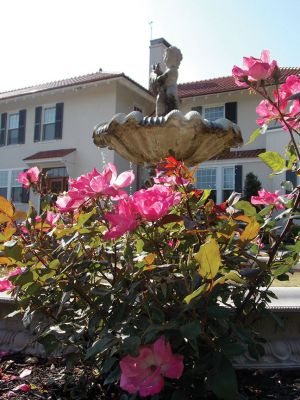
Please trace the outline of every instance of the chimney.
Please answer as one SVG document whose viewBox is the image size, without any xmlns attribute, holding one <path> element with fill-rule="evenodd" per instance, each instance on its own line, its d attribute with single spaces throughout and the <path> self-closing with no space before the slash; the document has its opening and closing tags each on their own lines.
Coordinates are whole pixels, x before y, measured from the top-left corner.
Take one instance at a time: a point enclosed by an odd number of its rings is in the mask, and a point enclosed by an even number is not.
<svg viewBox="0 0 300 400">
<path fill-rule="evenodd" d="M 155 64 L 160 63 L 160 66 L 163 73 L 166 69 L 165 63 L 163 61 L 163 57 L 165 50 L 171 46 L 164 38 L 158 38 L 160 39 L 155 39 L 150 41 L 150 54 L 149 71 L 149 75 L 152 70 L 152 66 Z"/>
</svg>

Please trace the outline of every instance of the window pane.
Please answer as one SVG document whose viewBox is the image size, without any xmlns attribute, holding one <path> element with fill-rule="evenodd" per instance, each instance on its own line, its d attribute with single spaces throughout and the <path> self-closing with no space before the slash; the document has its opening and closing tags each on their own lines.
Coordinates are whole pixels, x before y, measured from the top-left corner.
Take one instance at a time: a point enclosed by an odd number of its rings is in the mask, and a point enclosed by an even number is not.
<svg viewBox="0 0 300 400">
<path fill-rule="evenodd" d="M 198 169 L 197 174 L 197 187 L 203 189 L 216 189 L 216 168 L 206 168 L 204 169 Z"/>
<path fill-rule="evenodd" d="M 43 126 L 43 140 L 54 140 L 55 138 L 55 124 L 47 124 Z"/>
<path fill-rule="evenodd" d="M 56 108 L 54 107 L 52 108 L 46 108 L 44 111 L 44 124 L 50 124 L 55 123 L 56 112 Z"/>
<path fill-rule="evenodd" d="M 8 171 L 0 171 L 0 188 L 7 188 L 8 184 Z"/>
<path fill-rule="evenodd" d="M 56 167 L 58 168 L 53 168 L 46 170 L 48 177 L 68 177 L 67 171 L 65 167 Z"/>
<path fill-rule="evenodd" d="M 2 189 L 0 186 L 0 195 L 6 198 L 7 198 L 7 188 L 2 187 Z"/>
<path fill-rule="evenodd" d="M 234 168 L 232 167 L 226 167 L 224 168 L 223 169 L 223 189 L 227 189 L 234 190 Z"/>
<path fill-rule="evenodd" d="M 11 199 L 13 202 L 22 203 L 28 203 L 29 199 L 29 190 L 22 187 L 12 187 L 11 192 Z"/>
<path fill-rule="evenodd" d="M 18 183 L 18 175 L 22 172 L 24 171 L 22 170 L 13 170 L 11 176 L 11 186 L 14 187 L 22 187 L 22 185 L 19 181 Z"/>
<path fill-rule="evenodd" d="M 19 142 L 19 129 L 12 129 L 8 130 L 8 144 L 18 144 Z"/>
<path fill-rule="evenodd" d="M 10 115 L 9 116 L 9 120 L 8 129 L 18 129 L 19 127 L 19 114 L 12 114 Z"/>
<path fill-rule="evenodd" d="M 217 107 L 209 107 L 204 109 L 204 118 L 210 121 L 214 121 L 220 118 L 224 118 L 224 106 L 219 106 Z"/>
</svg>

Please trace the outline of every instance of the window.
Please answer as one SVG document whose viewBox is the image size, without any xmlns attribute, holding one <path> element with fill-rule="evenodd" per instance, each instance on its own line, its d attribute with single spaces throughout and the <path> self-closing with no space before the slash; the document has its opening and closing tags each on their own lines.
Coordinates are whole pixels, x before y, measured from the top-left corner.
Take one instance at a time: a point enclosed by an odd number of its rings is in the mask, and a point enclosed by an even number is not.
<svg viewBox="0 0 300 400">
<path fill-rule="evenodd" d="M 50 108 L 45 108 L 44 111 L 44 115 L 43 134 L 43 140 L 51 140 L 55 139 L 55 128 L 56 114 L 56 110 L 55 106 Z"/>
<path fill-rule="evenodd" d="M 19 113 L 15 114 L 10 114 L 8 120 L 8 139 L 7 144 L 18 144 L 19 142 Z"/>
<path fill-rule="evenodd" d="M 60 139 L 62 138 L 63 118 L 63 113 L 64 103 L 58 103 L 54 106 L 50 106 L 44 107 L 40 106 L 36 107 L 35 112 L 34 137 L 34 142 L 40 141 L 44 141 Z"/>
<path fill-rule="evenodd" d="M 0 195 L 6 198 L 7 198 L 8 190 L 8 171 L 0 171 Z"/>
<path fill-rule="evenodd" d="M 16 203 L 28 203 L 29 199 L 29 190 L 25 188 L 23 188 L 21 183 L 18 182 L 18 176 L 20 172 L 23 172 L 23 170 L 13 170 L 11 173 L 11 200 Z"/>
<path fill-rule="evenodd" d="M 232 192 L 235 191 L 240 193 L 242 192 L 243 176 L 243 165 L 217 165 L 219 166 L 207 167 L 202 167 L 197 170 L 197 187 L 200 189 L 211 189 L 212 193 L 211 198 L 218 204 L 223 202 L 228 199 Z"/>
<path fill-rule="evenodd" d="M 223 201 L 227 200 L 231 194 L 234 190 L 235 186 L 235 168 L 233 167 L 224 167 L 223 170 Z"/>
<path fill-rule="evenodd" d="M 201 189 L 212 189 L 210 197 L 211 198 L 215 201 L 216 201 L 216 190 L 217 184 L 216 186 L 217 180 L 217 169 L 215 168 L 202 168 L 197 170 L 197 187 Z"/>
<path fill-rule="evenodd" d="M 0 138 L 0 146 L 10 145 L 17 144 L 21 144 L 25 143 L 25 136 L 26 114 L 26 110 L 20 110 L 19 112 L 15 112 L 10 114 L 5 113 L 1 114 Z"/>
<path fill-rule="evenodd" d="M 4 170 L 0 171 L 0 195 L 6 198 L 11 200 L 16 203 L 28 203 L 29 199 L 29 190 L 22 187 L 22 186 L 17 180 L 19 173 L 23 172 L 22 168 L 21 170 Z"/>
<path fill-rule="evenodd" d="M 212 122 L 220 118 L 224 118 L 225 113 L 224 112 L 224 106 L 222 105 L 223 106 L 205 107 L 204 110 L 204 118 Z"/>
</svg>

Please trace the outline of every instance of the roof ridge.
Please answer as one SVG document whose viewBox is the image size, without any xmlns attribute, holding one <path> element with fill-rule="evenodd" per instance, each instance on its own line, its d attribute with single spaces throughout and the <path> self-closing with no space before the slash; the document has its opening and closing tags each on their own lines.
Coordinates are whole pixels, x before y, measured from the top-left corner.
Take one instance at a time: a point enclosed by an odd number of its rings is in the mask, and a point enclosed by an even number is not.
<svg viewBox="0 0 300 400">
<path fill-rule="evenodd" d="M 99 74 L 108 75 L 120 75 L 124 73 L 120 72 L 100 71 L 96 71 L 96 72 L 87 73 L 87 74 L 73 76 L 68 78 L 64 78 L 36 84 L 29 85 L 24 87 L 12 89 L 7 91 L 0 92 L 0 95 L 7 94 L 18 91 L 25 90 L 36 87 L 47 85 L 55 84 L 55 83 L 67 81 L 74 80 L 82 78 L 86 78 L 90 76 Z"/>
</svg>

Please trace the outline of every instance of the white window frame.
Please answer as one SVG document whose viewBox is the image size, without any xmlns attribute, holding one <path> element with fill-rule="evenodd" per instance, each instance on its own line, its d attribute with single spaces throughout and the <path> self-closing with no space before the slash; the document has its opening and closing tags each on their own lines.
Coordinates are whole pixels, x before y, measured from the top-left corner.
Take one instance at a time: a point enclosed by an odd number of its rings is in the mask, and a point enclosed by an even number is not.
<svg viewBox="0 0 300 400">
<path fill-rule="evenodd" d="M 203 106 L 202 111 L 202 117 L 205 118 L 205 113 L 207 109 L 215 108 L 219 107 L 223 107 L 223 116 L 219 118 L 225 118 L 225 104 L 223 103 L 215 103 L 217 104 L 212 104 Z"/>
<path fill-rule="evenodd" d="M 233 187 L 232 191 L 234 191 L 235 185 L 235 168 L 237 164 L 228 164 L 224 165 L 218 165 L 220 166 L 212 165 L 201 166 L 199 169 L 215 169 L 216 171 L 216 189 L 211 189 L 216 191 L 216 198 L 217 204 L 219 204 L 223 202 L 223 191 L 226 190 L 232 190 L 230 189 L 225 189 L 224 186 L 224 172 L 225 168 L 232 168 L 233 170 Z M 201 188 L 199 185 L 199 189 L 204 189 L 206 188 Z M 196 172 L 196 176 L 197 178 L 197 174 Z M 198 188 L 198 184 L 197 182 L 197 186 Z"/>
<path fill-rule="evenodd" d="M 40 142 L 46 142 L 56 140 L 55 137 L 53 138 L 49 139 L 45 139 L 44 132 L 44 127 L 47 125 L 54 125 L 54 137 L 55 136 L 55 132 L 56 114 L 56 105 L 51 104 L 42 107 L 42 112 L 41 131 L 41 138 Z M 45 114 L 47 110 L 51 110 L 49 109 L 53 110 L 54 108 L 54 122 L 45 122 Z"/>
</svg>

